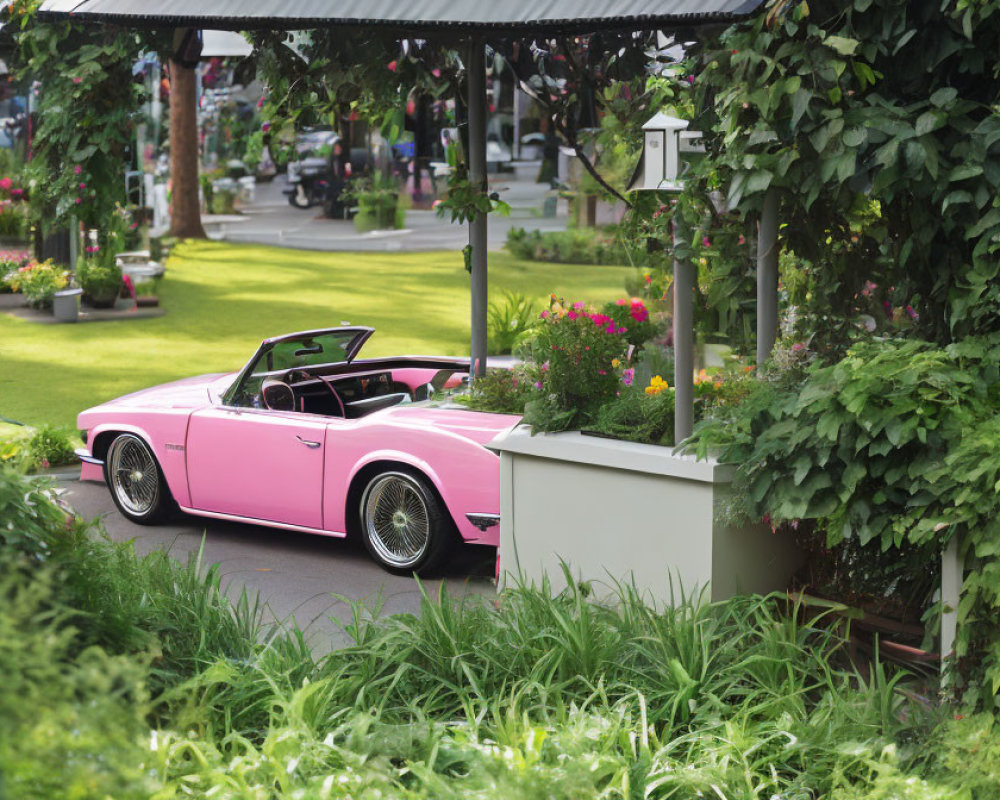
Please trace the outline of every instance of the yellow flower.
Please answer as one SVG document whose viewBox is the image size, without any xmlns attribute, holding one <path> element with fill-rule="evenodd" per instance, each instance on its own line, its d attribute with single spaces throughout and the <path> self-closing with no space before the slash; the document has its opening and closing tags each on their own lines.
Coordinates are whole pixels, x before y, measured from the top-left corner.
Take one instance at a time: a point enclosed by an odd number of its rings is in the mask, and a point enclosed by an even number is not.
<svg viewBox="0 0 1000 800">
<path fill-rule="evenodd" d="M 614 358 L 611 363 L 612 367 L 617 369 L 620 365 L 620 361 L 618 358 Z"/>
<path fill-rule="evenodd" d="M 657 375 L 651 378 L 650 385 L 643 390 L 648 395 L 656 395 L 669 388 L 668 384 L 661 376 Z"/>
</svg>

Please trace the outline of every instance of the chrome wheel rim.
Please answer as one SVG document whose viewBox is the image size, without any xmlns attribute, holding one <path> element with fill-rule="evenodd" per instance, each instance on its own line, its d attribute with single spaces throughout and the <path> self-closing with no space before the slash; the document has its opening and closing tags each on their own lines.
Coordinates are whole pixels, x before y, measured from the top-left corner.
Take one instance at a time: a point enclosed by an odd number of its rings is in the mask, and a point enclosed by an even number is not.
<svg viewBox="0 0 1000 800">
<path fill-rule="evenodd" d="M 120 505 L 131 514 L 141 516 L 149 512 L 157 502 L 159 490 L 158 468 L 147 446 L 137 437 L 130 435 L 124 435 L 117 438 L 112 444 L 108 462 L 113 492 Z"/>
<path fill-rule="evenodd" d="M 369 542 L 380 558 L 386 563 L 397 568 L 411 567 L 423 557 L 430 540 L 430 520 L 427 506 L 419 487 L 410 476 L 400 473 L 388 473 L 379 477 L 368 486 L 362 501 L 363 521 Z"/>
</svg>

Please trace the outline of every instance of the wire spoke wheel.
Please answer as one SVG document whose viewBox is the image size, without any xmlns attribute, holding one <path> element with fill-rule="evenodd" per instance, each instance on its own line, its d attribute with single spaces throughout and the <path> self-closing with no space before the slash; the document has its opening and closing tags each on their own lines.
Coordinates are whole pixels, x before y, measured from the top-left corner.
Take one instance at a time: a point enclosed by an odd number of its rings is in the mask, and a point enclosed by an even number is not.
<svg viewBox="0 0 1000 800">
<path fill-rule="evenodd" d="M 362 500 L 361 508 L 364 533 L 368 544 L 378 559 L 391 568 L 404 569 L 415 567 L 423 560 L 431 544 L 434 533 L 432 511 L 428 506 L 426 492 L 414 478 L 404 473 L 391 472 L 380 475 L 369 484 Z"/>
<path fill-rule="evenodd" d="M 125 434 L 118 437 L 113 441 L 109 450 L 107 464 L 107 475 L 109 486 L 120 508 L 129 516 L 140 517 L 148 516 L 159 507 L 161 479 L 158 466 L 147 445 L 139 438 L 130 434 Z"/>
</svg>

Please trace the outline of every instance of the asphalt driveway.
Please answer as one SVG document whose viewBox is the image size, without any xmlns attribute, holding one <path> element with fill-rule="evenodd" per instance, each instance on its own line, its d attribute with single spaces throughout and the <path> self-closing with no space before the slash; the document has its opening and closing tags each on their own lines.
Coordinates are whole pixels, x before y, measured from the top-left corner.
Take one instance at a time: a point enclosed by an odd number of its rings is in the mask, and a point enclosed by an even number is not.
<svg viewBox="0 0 1000 800">
<path fill-rule="evenodd" d="M 63 478 L 58 482 L 71 506 L 86 519 L 101 518 L 111 537 L 118 541 L 134 540 L 137 553 L 142 555 L 161 548 L 183 562 L 204 543 L 204 563 L 219 563 L 226 591 L 234 598 L 242 588 L 259 595 L 269 609 L 269 619 L 299 624 L 316 651 L 323 651 L 349 642 L 338 624 L 349 620 L 350 607 L 339 596 L 354 601 L 382 604 L 383 614 L 420 612 L 420 590 L 415 578 L 390 574 L 374 564 L 360 543 L 344 540 L 183 515 L 168 525 L 150 527 L 132 524 L 117 511 L 104 484 Z M 492 548 L 469 546 L 459 549 L 438 578 L 422 581 L 425 591 L 435 597 L 443 581 L 450 595 L 492 595 L 495 553 Z"/>
</svg>

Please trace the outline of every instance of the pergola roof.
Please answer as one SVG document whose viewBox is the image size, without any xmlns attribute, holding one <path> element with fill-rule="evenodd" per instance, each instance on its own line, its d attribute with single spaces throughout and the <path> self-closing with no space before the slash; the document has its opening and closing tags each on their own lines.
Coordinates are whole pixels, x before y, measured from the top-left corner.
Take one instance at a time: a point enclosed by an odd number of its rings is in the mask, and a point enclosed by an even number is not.
<svg viewBox="0 0 1000 800">
<path fill-rule="evenodd" d="M 225 30 L 278 29 L 292 30 L 334 26 L 376 26 L 428 32 L 445 29 L 482 34 L 565 32 L 587 32 L 605 29 L 672 29 L 706 23 L 725 23 L 751 14 L 763 0 L 563 0 L 404 0 L 209 0 L 44 0 L 40 12 L 57 16 L 70 15 L 82 21 L 115 23 L 146 27 L 190 27 Z"/>
</svg>

